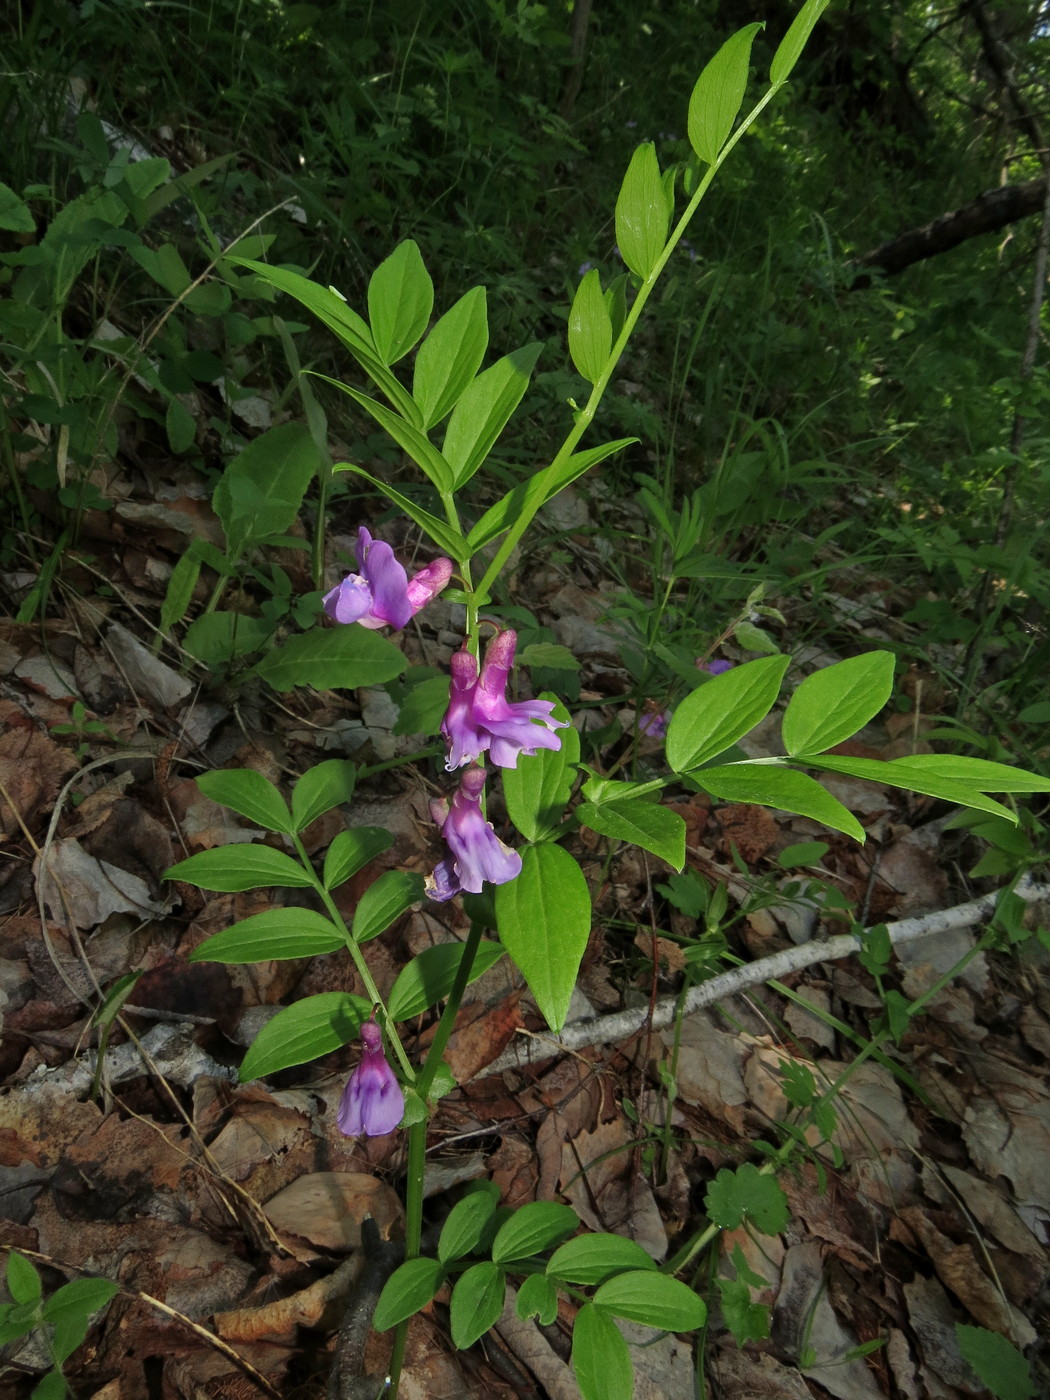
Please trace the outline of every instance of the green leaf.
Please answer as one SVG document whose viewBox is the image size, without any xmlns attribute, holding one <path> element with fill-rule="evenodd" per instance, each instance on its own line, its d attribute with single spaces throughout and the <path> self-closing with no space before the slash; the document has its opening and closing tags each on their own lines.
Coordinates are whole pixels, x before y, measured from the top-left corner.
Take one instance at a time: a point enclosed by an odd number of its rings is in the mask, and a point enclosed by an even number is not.
<svg viewBox="0 0 1050 1400">
<path fill-rule="evenodd" d="M 591 931 L 591 902 L 587 883 L 577 862 L 560 846 L 546 844 L 527 848 L 522 854 L 522 870 L 517 878 L 496 888 L 495 901 L 499 936 L 510 957 L 524 977 L 539 1008 L 552 1030 L 558 1031 L 564 1023 L 578 971 Z"/>
<path fill-rule="evenodd" d="M 512 1261 L 527 1259 L 559 1244 L 577 1229 L 580 1223 L 576 1212 L 566 1205 L 542 1201 L 535 1201 L 519 1207 L 499 1230 L 492 1243 L 492 1260 L 510 1266 Z"/>
<path fill-rule="evenodd" d="M 676 1332 L 689 1331 L 703 1326 L 707 1313 L 706 1305 L 697 1293 L 679 1280 L 662 1274 L 644 1270 L 621 1273 L 600 1286 L 593 1297 L 594 1304 L 610 1314 L 657 1329 Z"/>
<path fill-rule="evenodd" d="M 639 799 L 627 799 L 597 805 L 587 801 L 576 808 L 575 815 L 581 824 L 608 837 L 637 845 L 666 861 L 680 872 L 685 865 L 685 822 L 679 814 L 660 804 Z"/>
<path fill-rule="evenodd" d="M 723 1316 L 738 1346 L 743 1347 L 749 1340 L 760 1340 L 770 1336 L 768 1307 L 753 1302 L 748 1284 L 740 1279 L 730 1279 L 718 1278 L 717 1282 Z"/>
<path fill-rule="evenodd" d="M 198 788 L 212 801 L 231 809 L 251 821 L 272 831 L 288 834 L 294 829 L 287 805 L 276 788 L 259 772 L 249 769 L 231 769 L 200 774 L 196 780 Z"/>
<path fill-rule="evenodd" d="M 439 1260 L 421 1257 L 406 1262 L 397 1268 L 385 1284 L 379 1298 L 372 1321 L 373 1329 L 378 1332 L 386 1331 L 425 1308 L 432 1300 L 445 1279 L 445 1268 Z"/>
<path fill-rule="evenodd" d="M 891 696 L 894 676 L 894 656 L 887 651 L 874 651 L 815 671 L 801 682 L 790 699 L 782 720 L 783 745 L 789 755 L 817 753 L 833 747 L 854 735 L 885 706 Z"/>
<path fill-rule="evenodd" d="M 531 1274 L 525 1278 L 518 1290 L 515 1307 L 518 1318 L 525 1321 L 535 1316 L 542 1326 L 551 1326 L 558 1317 L 558 1297 L 556 1289 L 550 1279 L 542 1274 Z"/>
<path fill-rule="evenodd" d="M 726 41 L 702 71 L 692 92 L 688 109 L 688 134 L 691 145 L 701 160 L 713 165 L 730 134 L 746 89 L 751 48 L 755 34 L 765 26 L 757 22 L 745 26 Z"/>
<path fill-rule="evenodd" d="M 419 412 L 407 391 L 378 355 L 368 326 L 363 319 L 348 306 L 344 298 L 331 288 L 324 288 L 295 272 L 228 254 L 224 261 L 247 268 L 268 284 L 292 296 L 315 315 L 336 334 L 403 417 L 418 426 L 421 420 Z"/>
<path fill-rule="evenodd" d="M 443 1225 L 438 1244 L 438 1259 L 444 1264 L 470 1254 L 476 1250 L 496 1209 L 499 1194 L 487 1191 L 476 1191 L 467 1195 L 454 1205 Z"/>
<path fill-rule="evenodd" d="M 467 541 L 460 533 L 389 484 L 374 476 L 362 468 L 350 463 L 341 463 L 333 466 L 333 471 L 345 471 L 353 473 L 367 481 L 413 519 L 438 547 L 456 561 L 461 562 L 470 556 Z"/>
<path fill-rule="evenodd" d="M 463 1350 L 471 1346 L 494 1325 L 503 1310 L 505 1295 L 505 1274 L 494 1262 L 482 1262 L 468 1268 L 454 1284 L 450 1305 L 450 1318 L 452 1339 L 456 1347 Z"/>
<path fill-rule="evenodd" d="M 340 832 L 333 839 L 326 854 L 323 868 L 322 881 L 327 890 L 335 889 L 377 856 L 387 850 L 393 843 L 393 836 L 387 829 L 366 826 Z"/>
<path fill-rule="evenodd" d="M 574 297 L 568 321 L 568 348 L 575 367 L 584 378 L 593 384 L 601 377 L 610 355 L 612 343 L 612 329 L 610 315 L 603 294 L 598 269 L 591 269 L 582 279 Z"/>
<path fill-rule="evenodd" d="M 392 732 L 396 735 L 420 735 L 427 737 L 439 734 L 441 722 L 448 708 L 450 693 L 450 682 L 447 674 L 440 676 L 431 676 L 413 685 L 401 703 Z"/>
<path fill-rule="evenodd" d="M 748 662 L 713 678 L 684 699 L 674 711 L 664 744 L 667 761 L 675 772 L 687 771 L 722 753 L 763 719 L 775 703 L 783 676 L 790 662 L 788 656 L 775 656 Z"/>
<path fill-rule="evenodd" d="M 390 870 L 385 872 L 365 890 L 358 902 L 352 925 L 352 934 L 355 942 L 362 943 L 382 933 L 411 906 L 425 898 L 424 877 L 416 872 L 397 870 Z"/>
<path fill-rule="evenodd" d="M 317 474 L 321 461 L 319 451 L 305 423 L 286 423 L 269 429 L 251 442 L 227 467 L 213 494 L 213 507 L 223 526 L 229 554 L 236 558 L 264 538 L 287 533 L 295 521 L 307 488 Z"/>
<path fill-rule="evenodd" d="M 963 1356 L 983 1383 L 998 1400 L 1029 1400 L 1036 1395 L 1029 1364 L 1020 1352 L 1005 1337 L 981 1327 L 974 1327 L 955 1322 L 955 1332 Z"/>
<path fill-rule="evenodd" d="M 0 181 L 0 229 L 11 232 L 32 234 L 35 230 L 35 220 L 27 204 L 8 186 Z"/>
<path fill-rule="evenodd" d="M 637 1242 L 616 1235 L 603 1233 L 579 1236 L 566 1242 L 554 1252 L 547 1264 L 546 1273 L 549 1277 L 566 1283 L 584 1286 L 595 1286 L 624 1271 L 656 1270 L 656 1263 Z"/>
<path fill-rule="evenodd" d="M 334 952 L 346 946 L 343 934 L 331 921 L 313 910 L 287 907 L 271 909 L 247 918 L 204 940 L 188 956 L 189 962 L 241 963 L 309 957 Z"/>
<path fill-rule="evenodd" d="M 313 881 L 300 864 L 285 853 L 265 846 L 237 843 L 198 853 L 178 863 L 165 872 L 163 878 L 184 881 L 203 889 L 218 892 L 240 892 L 259 888 L 276 887 L 303 888 L 310 887 Z"/>
<path fill-rule="evenodd" d="M 354 764 L 346 760 L 330 759 L 315 765 L 300 777 L 295 786 L 292 797 L 292 819 L 294 832 L 301 832 L 320 816 L 336 807 L 349 802 L 354 792 L 356 773 Z"/>
<path fill-rule="evenodd" d="M 371 1004 L 364 999 L 344 992 L 329 992 L 303 998 L 282 1009 L 263 1026 L 245 1055 L 239 1074 L 240 1083 L 264 1077 L 290 1067 L 306 1063 L 349 1044 L 358 1033 L 361 1025 L 371 1014 Z"/>
<path fill-rule="evenodd" d="M 932 775 L 954 782 L 959 782 L 983 792 L 1021 793 L 1050 791 L 1050 779 L 1030 772 L 1002 764 L 964 756 L 947 754 L 921 754 L 892 759 L 896 773 L 916 772 L 927 777 Z"/>
<path fill-rule="evenodd" d="M 711 795 L 722 800 L 770 807 L 808 817 L 834 830 L 840 831 L 863 843 L 867 835 L 857 818 L 816 780 L 806 774 L 791 769 L 763 764 L 740 763 L 706 768 L 689 774 L 690 781 Z"/>
<path fill-rule="evenodd" d="M 579 1310 L 574 1323 L 572 1343 L 572 1364 L 583 1400 L 632 1400 L 634 1389 L 633 1369 L 626 1341 L 611 1318 L 592 1303 L 586 1303 Z"/>
<path fill-rule="evenodd" d="M 818 865 L 829 850 L 827 843 L 820 841 L 800 842 L 784 848 L 777 857 L 777 864 L 786 869 Z"/>
<path fill-rule="evenodd" d="M 280 646 L 274 648 L 250 671 L 281 692 L 286 692 L 298 685 L 309 685 L 317 689 L 353 689 L 381 684 L 394 678 L 404 670 L 406 663 L 400 649 L 374 631 L 353 624 L 329 628 L 318 628 L 290 637 Z"/>
<path fill-rule="evenodd" d="M 70 1394 L 58 1362 L 57 1351 L 58 1338 L 57 1333 L 52 1346 L 52 1351 L 56 1358 L 56 1368 L 46 1373 L 34 1387 L 30 1396 L 30 1400 L 65 1400 Z M 73 1344 L 72 1351 L 80 1344 L 78 1341 Z"/>
<path fill-rule="evenodd" d="M 448 492 L 452 486 L 452 471 L 443 456 L 427 437 L 424 430 L 398 412 L 392 410 L 358 389 L 325 375 L 313 372 L 315 377 L 329 383 L 343 391 L 364 409 L 411 458 L 439 492 Z"/>
<path fill-rule="evenodd" d="M 42 1296 L 42 1287 L 40 1277 L 32 1263 L 17 1251 L 11 1250 L 8 1255 L 6 1270 L 6 1280 L 8 1289 L 14 1302 L 20 1304 L 36 1304 Z"/>
<path fill-rule="evenodd" d="M 482 465 L 525 393 L 534 367 L 543 348 L 543 342 L 534 342 L 508 354 L 477 376 L 460 397 L 450 417 L 441 452 L 453 470 L 455 490 L 465 485 Z"/>
<path fill-rule="evenodd" d="M 562 746 L 557 750 L 538 750 L 533 756 L 520 756 L 516 767 L 502 770 L 504 795 L 508 814 L 518 831 L 529 841 L 543 841 L 556 833 L 571 791 L 580 754 L 580 737 L 571 724 L 558 731 Z M 564 706 L 551 693 L 543 693 L 540 698 L 554 702 L 553 718 L 567 721 L 571 718 Z"/>
<path fill-rule="evenodd" d="M 617 245 L 626 266 L 644 280 L 653 269 L 667 241 L 670 212 L 653 143 L 647 141 L 635 150 L 622 184 L 615 208 L 615 222 Z"/>
<path fill-rule="evenodd" d="M 418 1015 L 446 998 L 450 994 L 466 946 L 459 943 L 437 944 L 421 951 L 400 972 L 388 997 L 388 1012 L 393 1021 L 402 1021 Z M 487 940 L 481 940 L 468 981 L 469 986 L 500 959 L 504 950 L 500 944 Z"/>
<path fill-rule="evenodd" d="M 465 293 L 436 324 L 417 353 L 414 369 L 412 395 L 421 413 L 423 430 L 427 431 L 449 413 L 476 375 L 488 344 L 486 289 L 478 285 Z"/>
<path fill-rule="evenodd" d="M 425 266 L 417 244 L 412 240 L 405 240 L 375 270 L 369 282 L 367 297 L 371 333 L 379 357 L 388 366 L 397 362 L 417 343 L 427 326 L 433 308 L 434 292 L 432 280 Z"/>
<path fill-rule="evenodd" d="M 770 83 L 779 84 L 786 80 L 802 52 L 816 23 L 831 0 L 806 0 L 778 46 L 770 67 Z"/>
<path fill-rule="evenodd" d="M 183 646 L 188 652 L 209 667 L 220 667 L 237 658 L 262 649 L 273 633 L 273 624 L 265 620 L 230 611 L 219 610 L 203 614 L 190 625 L 183 639 Z"/>
<path fill-rule="evenodd" d="M 573 454 L 564 462 L 556 463 L 515 487 L 485 512 L 468 535 L 468 546 L 473 554 L 495 539 L 515 522 L 526 508 L 532 509 L 549 501 L 566 486 L 608 457 L 639 440 L 635 438 L 624 438 Z"/>
<path fill-rule="evenodd" d="M 737 1229 L 747 1218 L 761 1234 L 775 1235 L 785 1228 L 789 1219 L 788 1205 L 783 1191 L 773 1176 L 762 1172 L 754 1164 L 746 1163 L 735 1170 L 723 1168 L 708 1186 L 705 1198 L 706 1211 L 713 1223 L 725 1229 Z"/>
<path fill-rule="evenodd" d="M 856 758 L 842 758 L 825 754 L 818 756 L 807 756 L 805 762 L 810 766 L 827 771 L 840 773 L 931 796 L 962 806 L 991 813 L 1016 825 L 1018 817 L 1006 807 L 965 784 L 942 778 L 937 771 L 924 769 L 911 759 L 903 769 L 898 766 L 902 760 L 875 760 Z"/>
<path fill-rule="evenodd" d="M 73 1280 L 59 1288 L 43 1307 L 43 1319 L 55 1327 L 52 1348 L 56 1363 L 62 1364 L 84 1340 L 92 1315 L 109 1302 L 120 1290 L 119 1285 L 107 1279 L 95 1278 L 83 1278 Z"/>
</svg>

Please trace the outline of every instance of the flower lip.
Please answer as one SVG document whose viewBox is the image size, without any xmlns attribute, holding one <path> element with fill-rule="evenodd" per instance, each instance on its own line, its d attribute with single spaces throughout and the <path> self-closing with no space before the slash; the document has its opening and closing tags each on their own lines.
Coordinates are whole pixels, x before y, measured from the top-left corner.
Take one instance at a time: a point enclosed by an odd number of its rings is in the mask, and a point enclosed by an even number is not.
<svg viewBox="0 0 1050 1400">
<path fill-rule="evenodd" d="M 372 630 L 387 626 L 402 629 L 413 616 L 445 587 L 451 578 L 453 566 L 451 561 L 443 557 L 434 560 L 410 580 L 389 544 L 373 538 L 369 530 L 363 526 L 358 529 L 356 551 L 359 573 L 348 575 L 323 597 L 323 606 L 327 615 L 340 624 L 356 622 Z"/>
<path fill-rule="evenodd" d="M 462 774 L 459 786 L 450 803 L 434 802 L 431 810 L 449 850 L 449 855 L 438 863 L 426 882 L 426 892 L 431 900 L 443 902 L 462 892 L 480 893 L 485 882 L 503 884 L 515 878 L 521 872 L 521 855 L 501 841 L 481 810 L 481 800 L 486 778 L 485 769 L 473 765 Z"/>
</svg>

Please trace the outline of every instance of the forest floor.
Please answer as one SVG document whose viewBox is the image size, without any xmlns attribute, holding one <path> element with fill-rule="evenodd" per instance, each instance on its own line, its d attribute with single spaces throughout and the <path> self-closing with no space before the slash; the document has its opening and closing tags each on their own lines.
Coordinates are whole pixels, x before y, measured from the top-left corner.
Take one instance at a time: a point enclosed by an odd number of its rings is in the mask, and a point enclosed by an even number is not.
<svg viewBox="0 0 1050 1400">
<path fill-rule="evenodd" d="M 283 786 L 323 756 L 374 764 L 420 749 L 420 739 L 392 734 L 397 709 L 386 692 L 274 694 L 201 684 L 167 645 L 154 654 L 152 625 L 173 557 L 216 525 L 199 487 L 180 481 L 129 488 L 110 516 L 87 520 L 91 554 L 67 559 L 46 623 L 0 622 L 0 921 L 2 1244 L 23 1251 L 44 1270 L 45 1291 L 82 1272 L 119 1281 L 121 1290 L 64 1369 L 75 1394 L 109 1400 L 183 1396 L 321 1395 L 339 1361 L 340 1314 L 364 1263 L 360 1223 L 368 1215 L 398 1238 L 404 1136 L 355 1141 L 340 1136 L 334 1113 L 357 1048 L 264 1082 L 237 1083 L 241 1053 L 274 1008 L 299 995 L 359 988 L 346 954 L 241 967 L 185 961 L 202 939 L 290 894 L 207 895 L 160 879 L 177 859 L 222 844 L 264 838 L 200 794 L 193 776 L 212 767 L 251 766 Z M 986 1394 L 958 1349 L 955 1322 L 985 1327 L 1026 1348 L 1049 1333 L 1050 1002 L 1044 953 L 1031 941 L 1023 958 L 981 954 L 937 993 L 897 1044 L 849 1069 L 884 1005 L 858 959 L 821 963 L 685 1019 L 679 1034 L 652 1031 L 491 1075 L 486 1067 L 544 1029 L 506 958 L 471 988 L 447 1056 L 461 1088 L 440 1101 L 429 1138 L 427 1189 L 435 1220 L 470 1180 L 495 1181 L 506 1204 L 566 1199 L 590 1228 L 624 1233 L 661 1260 L 702 1228 L 702 1191 L 719 1169 L 754 1158 L 753 1140 L 777 1140 L 777 1123 L 797 1123 L 812 1144 L 781 1177 L 792 1219 L 776 1236 L 728 1231 L 696 1282 L 712 1307 L 701 1360 L 708 1390 L 696 1389 L 693 1340 L 666 1336 L 632 1347 L 639 1396 L 949 1400 Z M 980 894 L 942 807 L 869 783 L 829 779 L 869 832 L 863 849 L 796 816 L 669 796 L 686 820 L 689 867 L 727 887 L 729 949 L 745 961 L 843 929 L 841 901 L 868 925 L 948 907 Z M 594 895 L 595 929 L 581 979 L 579 1015 L 662 1002 L 679 988 L 704 927 L 662 900 L 668 867 L 630 847 L 616 854 L 582 831 L 575 842 Z M 572 1396 L 568 1305 L 552 1327 L 519 1324 L 510 1306 L 487 1344 L 459 1354 L 450 1344 L 446 1294 L 412 1322 L 402 1396 Z M 384 868 L 428 871 L 436 856 L 429 760 L 364 777 L 352 804 L 319 819 L 306 835 L 315 854 L 344 826 L 383 826 L 395 845 L 336 892 L 345 913 Z M 626 686 L 604 600 L 583 578 L 545 570 L 525 600 L 581 656 L 583 693 L 606 718 L 623 709 Z M 387 990 L 407 955 L 466 933 L 457 902 L 416 908 L 365 949 L 376 982 Z M 888 979 L 911 1000 L 927 991 L 972 948 L 978 931 L 965 927 L 903 947 Z M 453 605 L 437 600 L 403 638 L 412 661 L 440 666 L 458 643 Z M 770 1333 L 738 1346 L 728 1319 L 736 1249 L 757 1280 L 751 1302 L 769 1307 Z M 38 1335 L 10 1349 L 0 1389 L 25 1395 L 49 1363 Z M 820 1091 L 836 1084 L 830 1143 L 788 1097 L 803 1065 Z M 94 1014 L 107 988 L 142 971 L 96 1066 Z M 888 757 L 916 735 L 870 726 L 857 753 Z M 776 860 L 783 849 L 819 839 L 828 846 L 813 868 L 791 872 Z M 363 1369 L 382 1374 L 389 1336 L 370 1339 Z M 410 1052 L 426 1043 L 431 1022 L 405 1027 Z"/>
</svg>

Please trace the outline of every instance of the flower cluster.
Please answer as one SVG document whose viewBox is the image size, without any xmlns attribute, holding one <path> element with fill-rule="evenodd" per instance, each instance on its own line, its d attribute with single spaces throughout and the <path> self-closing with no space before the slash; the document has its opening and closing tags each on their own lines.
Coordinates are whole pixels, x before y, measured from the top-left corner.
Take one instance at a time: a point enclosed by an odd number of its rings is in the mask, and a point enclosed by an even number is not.
<svg viewBox="0 0 1050 1400">
<path fill-rule="evenodd" d="M 465 768 L 454 796 L 431 803 L 431 812 L 448 848 L 448 855 L 439 861 L 426 883 L 427 893 L 434 901 L 445 901 L 462 892 L 480 893 L 484 882 L 503 884 L 515 878 L 521 871 L 521 857 L 498 838 L 484 814 L 485 769 L 483 756 L 487 753 L 495 767 L 516 768 L 519 755 L 533 756 L 539 749 L 558 750 L 562 741 L 556 731 L 569 722 L 553 718 L 551 701 L 509 701 L 505 692 L 515 656 L 516 632 L 500 630 L 487 647 L 479 674 L 477 658 L 465 646 L 451 658 L 450 704 L 440 727 L 447 746 L 446 770 L 450 772 Z M 410 579 L 390 546 L 360 527 L 356 549 L 359 574 L 350 574 L 323 598 L 326 615 L 339 623 L 357 622 L 369 628 L 404 627 L 414 614 L 446 586 L 452 575 L 452 562 L 441 557 Z"/>
</svg>

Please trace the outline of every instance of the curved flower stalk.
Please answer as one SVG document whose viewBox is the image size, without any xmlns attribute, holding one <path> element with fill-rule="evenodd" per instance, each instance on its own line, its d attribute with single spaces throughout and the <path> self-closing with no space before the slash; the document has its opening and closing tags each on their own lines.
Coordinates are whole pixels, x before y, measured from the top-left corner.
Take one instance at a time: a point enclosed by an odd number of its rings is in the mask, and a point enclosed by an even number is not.
<svg viewBox="0 0 1050 1400">
<path fill-rule="evenodd" d="M 438 863 L 426 882 L 426 891 L 430 899 L 441 903 L 462 892 L 480 893 L 486 880 L 494 884 L 503 884 L 517 877 L 522 867 L 521 856 L 500 840 L 482 812 L 481 802 L 486 780 L 485 769 L 472 766 L 462 775 L 459 786 L 450 803 L 444 799 L 431 802 L 431 813 L 449 847 L 450 855 Z"/>
<path fill-rule="evenodd" d="M 394 1073 L 384 1056 L 381 1031 L 373 1016 L 361 1025 L 360 1034 L 364 1047 L 361 1061 L 351 1075 L 344 1090 L 337 1115 L 337 1123 L 341 1132 L 348 1137 L 386 1135 L 398 1127 L 404 1114 L 404 1095 Z"/>
<path fill-rule="evenodd" d="M 552 719 L 553 703 L 546 701 L 507 701 L 506 684 L 514 659 L 517 632 L 508 629 L 498 633 L 488 646 L 479 677 L 476 659 L 466 649 L 455 653 L 451 659 L 452 682 L 449 707 L 441 726 L 448 748 L 446 768 L 450 772 L 477 759 L 487 750 L 495 766 L 515 768 L 519 754 L 532 755 L 540 748 L 555 750 L 560 749 L 561 741 L 555 730 L 567 726 L 567 721 Z"/>
<path fill-rule="evenodd" d="M 449 558 L 439 557 L 409 580 L 405 569 L 396 558 L 390 545 L 380 540 L 374 540 L 367 528 L 359 527 L 356 550 L 359 573 L 348 575 L 323 598 L 323 607 L 329 617 L 342 624 L 357 622 L 370 630 L 388 626 L 399 630 L 427 603 L 445 588 L 451 577 L 453 566 Z"/>
</svg>

